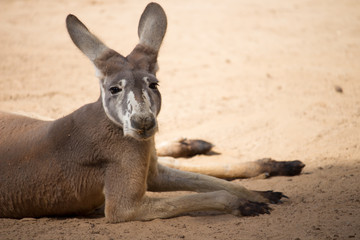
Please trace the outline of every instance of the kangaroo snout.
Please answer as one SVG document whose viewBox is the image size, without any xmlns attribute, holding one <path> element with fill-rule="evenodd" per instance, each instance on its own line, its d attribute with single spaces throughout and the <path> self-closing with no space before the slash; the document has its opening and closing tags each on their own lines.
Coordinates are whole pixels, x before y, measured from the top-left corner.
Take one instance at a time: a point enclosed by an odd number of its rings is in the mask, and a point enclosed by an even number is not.
<svg viewBox="0 0 360 240">
<path fill-rule="evenodd" d="M 151 130 L 156 127 L 156 120 L 154 115 L 150 113 L 148 114 L 133 114 L 130 119 L 130 121 L 132 128 L 142 131 L 147 131 Z"/>
</svg>

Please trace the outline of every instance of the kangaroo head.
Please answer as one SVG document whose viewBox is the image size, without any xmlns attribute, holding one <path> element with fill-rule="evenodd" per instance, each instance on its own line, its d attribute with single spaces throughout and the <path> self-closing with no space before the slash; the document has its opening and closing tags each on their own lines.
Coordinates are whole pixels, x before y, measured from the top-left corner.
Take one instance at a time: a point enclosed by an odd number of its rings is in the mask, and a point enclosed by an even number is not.
<svg viewBox="0 0 360 240">
<path fill-rule="evenodd" d="M 122 128 L 125 136 L 130 136 L 140 140 L 147 139 L 154 135 L 158 128 L 157 122 L 156 118 L 161 108 L 161 95 L 157 88 L 158 82 L 156 77 L 158 52 L 166 31 L 167 23 L 166 15 L 160 5 L 153 3 L 149 3 L 145 9 L 140 19 L 138 28 L 139 42 L 132 52 L 126 57 L 109 48 L 87 29 L 85 25 L 81 22 L 73 15 L 68 15 L 66 21 L 67 28 L 71 38 L 77 47 L 93 62 L 100 84 L 102 104 L 107 117 L 113 122 Z"/>
</svg>

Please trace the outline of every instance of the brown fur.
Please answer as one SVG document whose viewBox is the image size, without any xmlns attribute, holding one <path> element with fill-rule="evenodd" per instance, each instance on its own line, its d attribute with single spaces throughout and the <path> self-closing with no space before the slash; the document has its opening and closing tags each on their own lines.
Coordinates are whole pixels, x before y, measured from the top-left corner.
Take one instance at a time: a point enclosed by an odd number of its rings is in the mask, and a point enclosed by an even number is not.
<svg viewBox="0 0 360 240">
<path fill-rule="evenodd" d="M 93 210 L 105 203 L 105 217 L 110 222 L 118 222 L 134 220 L 146 220 L 171 217 L 192 211 L 207 210 L 216 210 L 237 215 L 254 215 L 269 213 L 269 207 L 261 202 L 277 202 L 284 196 L 280 193 L 272 192 L 262 193 L 248 190 L 237 184 L 209 176 L 172 169 L 157 163 L 157 159 L 153 132 L 150 137 L 141 133 L 145 129 L 136 129 L 134 136 L 124 135 L 123 125 L 114 118 L 110 119 L 108 111 L 120 112 L 118 109 L 113 109 L 100 97 L 98 101 L 84 106 L 69 115 L 54 121 L 42 121 L 22 116 L 5 113 L 0 113 L 0 217 L 11 217 L 16 218 L 83 214 Z M 117 78 L 112 75 L 129 73 L 133 78 L 127 81 L 137 81 L 138 85 L 129 83 L 128 87 L 143 87 L 140 83 L 144 84 L 143 76 L 153 77 L 157 53 L 166 29 L 166 17 L 161 7 L 152 2 L 147 7 L 139 25 L 146 28 L 154 28 L 154 32 L 143 28 L 140 35 L 140 42 L 149 43 L 149 47 L 138 45 L 126 60 L 119 54 L 108 48 L 93 35 L 87 29 L 76 17 L 69 15 L 67 19 L 68 30 L 74 42 L 94 63 L 104 76 L 100 77 L 103 94 L 108 94 L 108 81 L 117 83 Z M 146 191 L 170 191 L 185 190 L 202 192 L 173 198 L 150 198 L 146 195 Z M 145 86 L 155 105 L 160 109 L 160 99 L 158 90 Z M 134 93 L 145 91 L 144 89 L 132 89 Z"/>
<path fill-rule="evenodd" d="M 212 209 L 217 210 L 225 210 L 227 204 L 221 203 L 220 207 L 214 205 L 216 199 L 208 199 L 214 193 L 207 195 L 191 195 L 186 198 L 182 197 L 174 199 L 175 203 L 180 200 L 179 209 L 167 212 L 162 211 L 172 205 L 172 200 L 148 199 L 145 194 L 145 190 L 160 191 L 187 190 L 204 192 L 225 189 L 242 198 L 240 200 L 225 191 L 215 195 L 223 202 L 233 198 L 234 210 L 249 199 L 255 201 L 267 201 L 264 198 L 239 186 L 222 180 L 193 173 L 189 173 L 171 169 L 157 165 L 153 139 L 146 141 L 138 141 L 129 137 L 123 137 L 121 129 L 107 118 L 102 108 L 101 100 L 94 103 L 86 105 L 73 113 L 65 117 L 52 122 L 41 121 L 17 115 L 1 113 L 0 117 L 1 121 L 0 170 L 0 216 L 17 218 L 28 217 L 54 216 L 87 213 L 102 205 L 105 199 L 105 214 L 110 222 L 116 222 L 136 219 L 141 220 L 148 220 L 153 218 L 173 216 L 183 212 Z M 193 201 L 204 201 L 203 197 L 208 201 L 207 205 L 195 207 Z M 187 208 L 181 207 L 187 198 L 189 202 Z M 168 207 L 161 206 L 163 201 Z M 159 205 L 160 210 L 153 207 Z"/>
</svg>

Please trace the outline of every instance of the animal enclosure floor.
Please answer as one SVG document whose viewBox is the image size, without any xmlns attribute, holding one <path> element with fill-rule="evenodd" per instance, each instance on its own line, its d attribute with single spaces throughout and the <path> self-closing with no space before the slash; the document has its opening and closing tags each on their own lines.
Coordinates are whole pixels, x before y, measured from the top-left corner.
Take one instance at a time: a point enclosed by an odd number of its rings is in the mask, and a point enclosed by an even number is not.
<svg viewBox="0 0 360 240">
<path fill-rule="evenodd" d="M 337 1 L 333 0 L 291 1 L 232 0 L 216 1 L 185 0 L 181 1 L 158 1 L 168 15 L 168 29 L 159 57 L 160 70 L 158 74 L 163 101 L 162 111 L 159 116 L 160 131 L 157 135 L 157 142 L 183 137 L 204 139 L 215 144 L 215 151 L 222 154 L 187 160 L 203 164 L 209 161 L 246 161 L 266 157 L 282 160 L 300 159 L 306 164 L 302 176 L 234 181 L 251 189 L 283 191 L 289 198 L 283 204 L 270 206 L 274 209 L 270 215 L 239 218 L 231 215 L 202 212 L 170 219 L 116 224 L 107 224 L 101 214 L 87 217 L 24 219 L 0 219 L 0 239 L 252 239 L 360 239 L 360 25 L 360 2 L 356 0 Z M 15 0 L 0 2 L 0 111 L 29 112 L 52 118 L 62 117 L 85 104 L 96 100 L 99 95 L 99 87 L 92 64 L 75 48 L 66 31 L 65 18 L 70 12 L 77 16 L 110 47 L 125 55 L 131 51 L 137 42 L 137 24 L 140 16 L 148 1 L 115 0 L 101 1 L 95 0 L 61 1 L 32 0 L 28 1 Z M 156 193 L 156 196 L 172 196 L 185 193 Z"/>
</svg>

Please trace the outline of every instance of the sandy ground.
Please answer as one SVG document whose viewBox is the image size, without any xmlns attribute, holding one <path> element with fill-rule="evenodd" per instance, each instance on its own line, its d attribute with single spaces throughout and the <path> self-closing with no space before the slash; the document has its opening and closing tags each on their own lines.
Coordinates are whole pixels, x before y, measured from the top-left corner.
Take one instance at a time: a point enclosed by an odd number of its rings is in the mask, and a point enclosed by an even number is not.
<svg viewBox="0 0 360 240">
<path fill-rule="evenodd" d="M 203 138 L 216 144 L 216 151 L 223 153 L 215 157 L 201 157 L 192 161 L 226 161 L 227 156 L 235 157 L 240 161 L 266 157 L 278 159 L 301 159 L 306 165 L 303 174 L 295 177 L 279 177 L 263 180 L 235 180 L 252 189 L 282 191 L 291 198 L 282 204 L 274 206 L 271 215 L 239 218 L 229 215 L 202 213 L 163 220 L 114 224 L 106 224 L 102 215 L 85 218 L 0 219 L 0 239 L 360 239 L 360 6 L 360 2 L 356 0 L 337 1 L 333 0 L 292 1 L 270 0 L 228 0 L 216 1 L 185 0 L 181 1 L 160 1 L 168 16 L 168 31 L 159 58 L 160 69 L 159 76 L 164 108 L 159 116 L 160 131 L 157 137 L 158 141 L 173 139 L 181 136 Z M 126 0 L 110 1 L 89 0 L 73 1 L 68 0 L 50 1 L 45 0 L 17 1 L 2 0 L 0 6 L 0 109 L 4 111 L 31 112 L 44 116 L 55 118 L 68 114 L 79 107 L 98 98 L 99 90 L 92 65 L 73 45 L 66 31 L 64 21 L 68 13 L 74 13 L 109 46 L 126 55 L 130 52 L 137 42 L 137 25 L 139 17 L 147 2 Z"/>
</svg>

